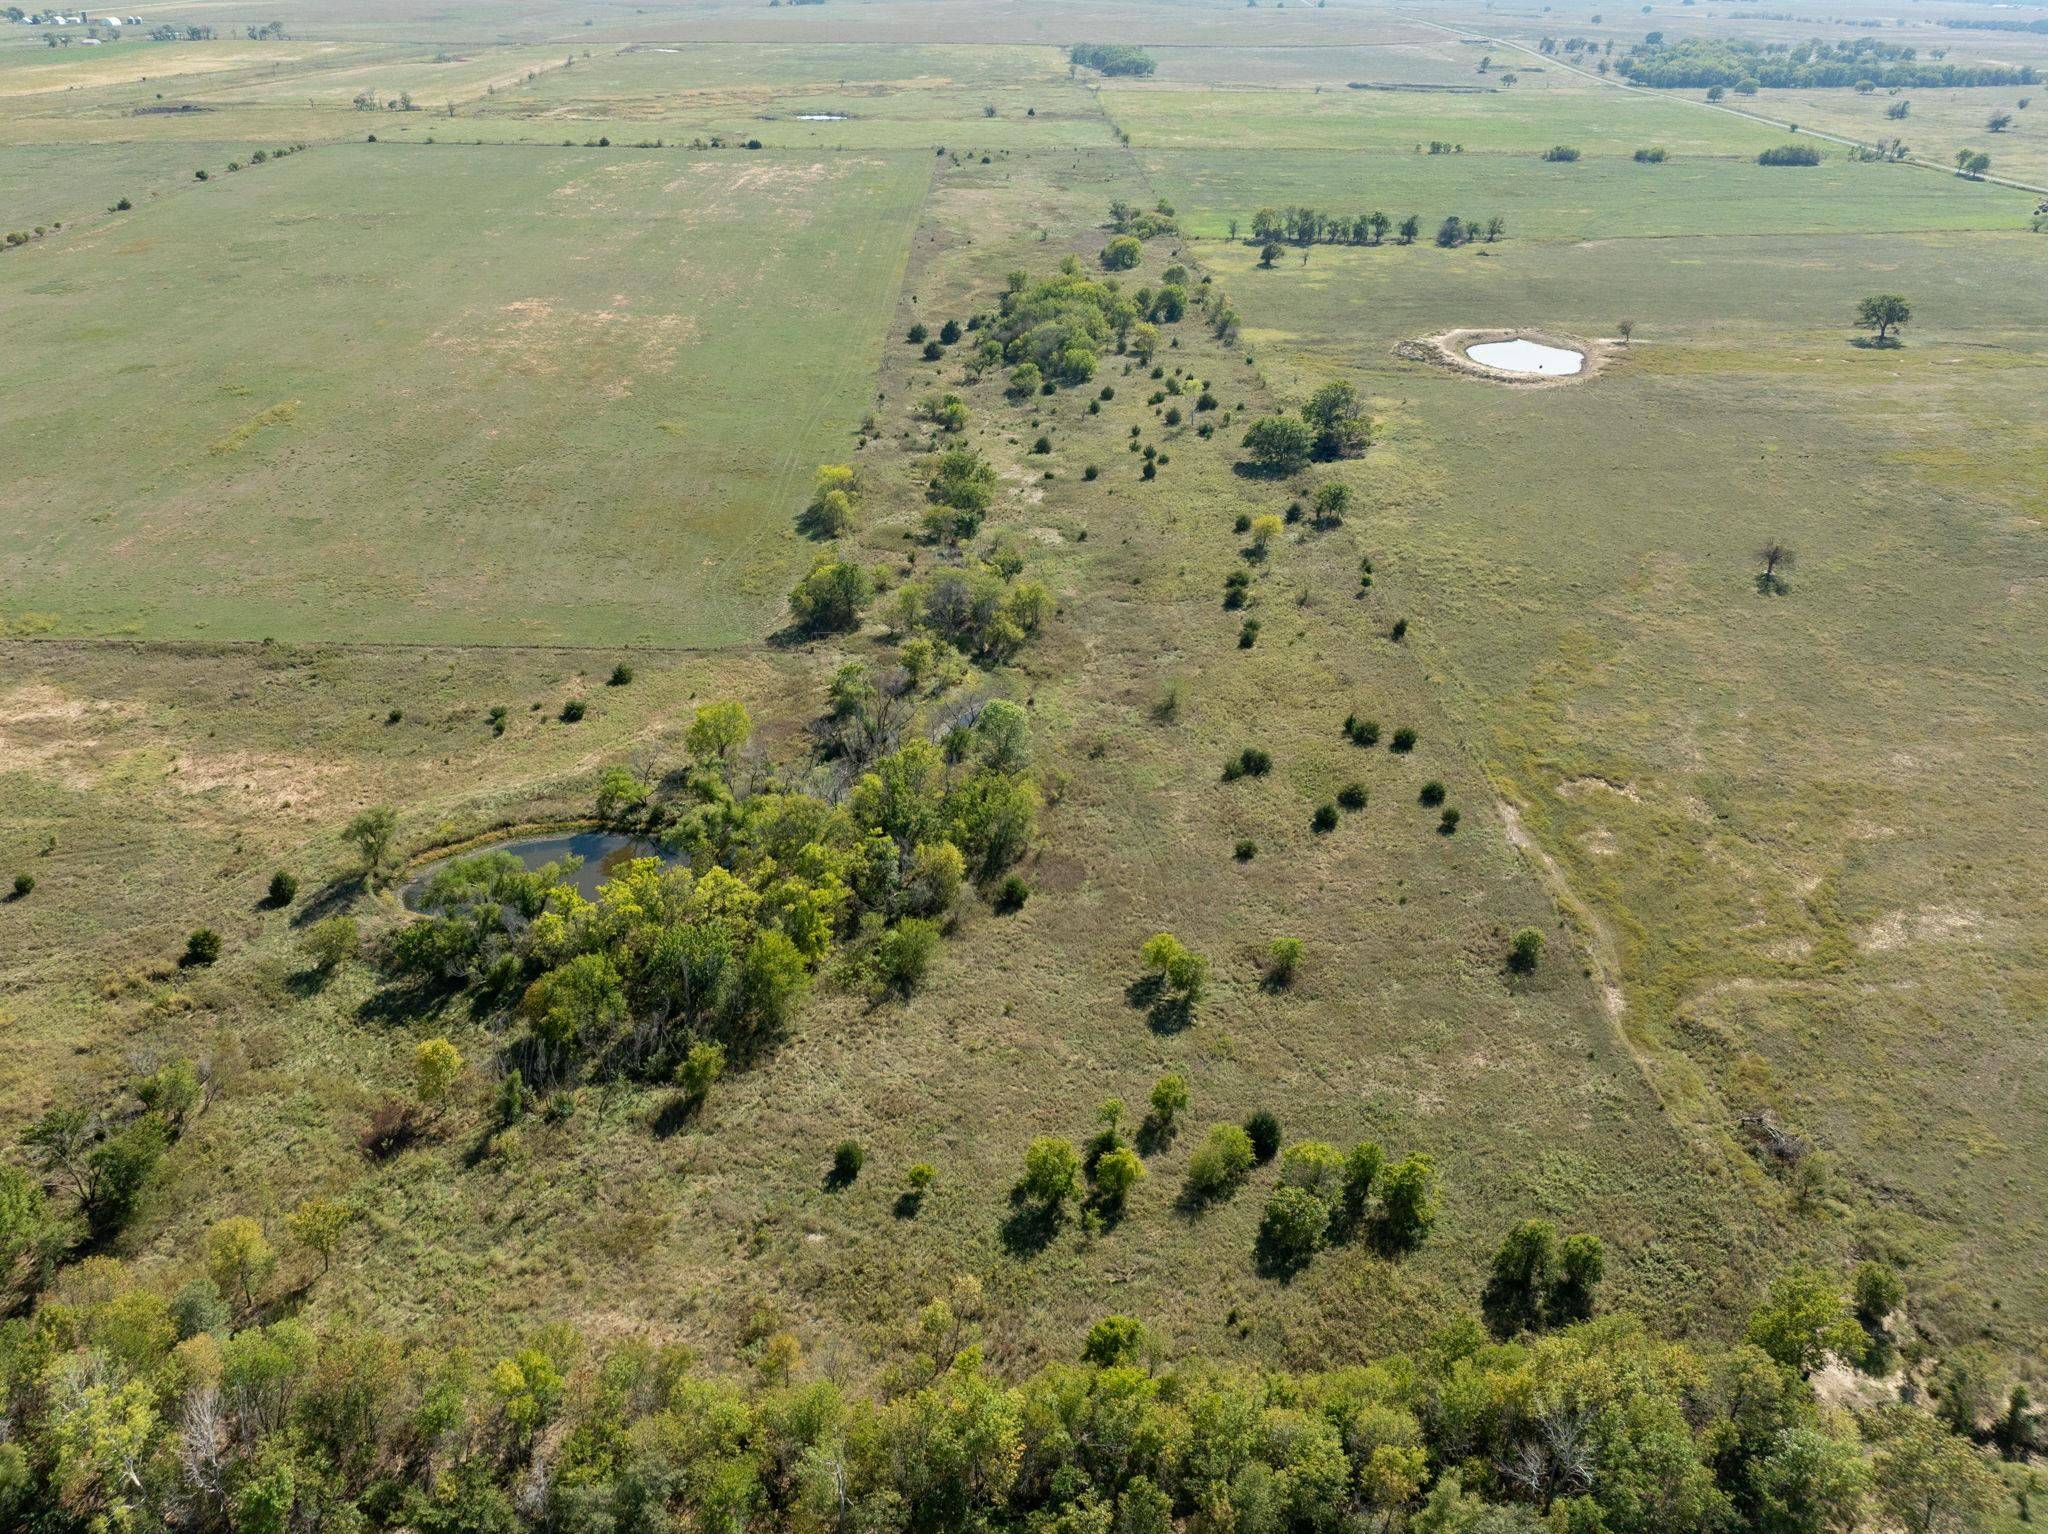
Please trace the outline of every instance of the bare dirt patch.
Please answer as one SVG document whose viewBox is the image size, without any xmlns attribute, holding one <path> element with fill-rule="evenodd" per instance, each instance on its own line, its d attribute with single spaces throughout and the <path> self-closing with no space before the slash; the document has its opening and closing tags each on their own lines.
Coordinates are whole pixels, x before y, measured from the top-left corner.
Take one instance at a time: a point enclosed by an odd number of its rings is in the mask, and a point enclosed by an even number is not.
<svg viewBox="0 0 2048 1534">
<path fill-rule="evenodd" d="M 76 697 L 49 686 L 34 683 L 20 686 L 0 696 L 0 772 L 33 771 L 47 774 L 71 787 L 87 787 L 98 780 L 103 763 L 104 730 L 134 715 L 135 709 L 107 700 Z"/>
<path fill-rule="evenodd" d="M 1981 934 L 1981 914 L 1961 909 L 1928 907 L 1914 912 L 1895 912 L 1879 920 L 1859 937 L 1859 945 L 1867 952 L 1890 951 L 1910 944 L 1976 942 Z"/>
<path fill-rule="evenodd" d="M 1618 343 L 1602 339 L 1584 339 L 1523 327 L 1519 329 L 1455 329 L 1425 338 L 1400 341 L 1393 349 L 1395 355 L 1499 383 L 1525 387 L 1553 387 L 1577 385 L 1595 377 L 1621 347 Z M 1577 374 L 1541 374 L 1511 371 L 1479 363 L 1466 354 L 1470 346 L 1521 340 L 1581 353 L 1585 362 Z"/>
</svg>

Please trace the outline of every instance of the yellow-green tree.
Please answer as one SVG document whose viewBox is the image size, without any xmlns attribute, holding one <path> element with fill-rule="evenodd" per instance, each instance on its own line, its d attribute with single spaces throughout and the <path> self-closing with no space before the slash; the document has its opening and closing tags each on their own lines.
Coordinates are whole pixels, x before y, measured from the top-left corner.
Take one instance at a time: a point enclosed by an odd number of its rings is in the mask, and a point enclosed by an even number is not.
<svg viewBox="0 0 2048 1534">
<path fill-rule="evenodd" d="M 256 1292 L 275 1268 L 276 1255 L 256 1219 L 245 1216 L 236 1216 L 219 1221 L 210 1228 L 205 1239 L 205 1260 L 208 1273 L 222 1293 L 240 1293 L 245 1309 L 254 1309 Z"/>
</svg>

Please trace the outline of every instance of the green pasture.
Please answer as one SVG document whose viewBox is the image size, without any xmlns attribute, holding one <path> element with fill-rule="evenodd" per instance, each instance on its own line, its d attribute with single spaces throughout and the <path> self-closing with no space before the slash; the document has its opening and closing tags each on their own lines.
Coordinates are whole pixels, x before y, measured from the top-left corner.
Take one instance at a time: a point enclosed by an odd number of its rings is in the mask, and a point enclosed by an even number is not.
<svg viewBox="0 0 2048 1534">
<path fill-rule="evenodd" d="M 1501 87 L 1499 72 L 1514 72 L 1515 62 L 1498 58 L 1499 73 L 1461 77 L 1461 83 L 1491 83 L 1495 89 L 1483 94 L 1354 90 L 1209 89 L 1142 82 L 1105 86 L 1105 107 L 1138 150 L 1281 152 L 1315 150 L 1372 153 L 1410 152 L 1433 141 L 1463 145 L 1466 152 L 1533 157 L 1558 144 L 1577 148 L 1587 157 L 1631 156 L 1636 149 L 1660 144 L 1673 156 L 1727 155 L 1751 157 L 1783 139 L 1783 133 L 1734 116 L 1644 92 Z"/>
<path fill-rule="evenodd" d="M 7 616 L 74 633 L 386 639 L 644 639 L 704 645 L 758 637 L 772 622 L 800 554 L 786 524 L 817 460 L 837 453 L 860 409 L 931 157 L 834 157 L 363 146 L 318 150 L 241 173 L 0 260 L 0 304 L 18 382 L 4 407 Z"/>
<path fill-rule="evenodd" d="M 209 165 L 222 170 L 230 160 L 248 160 L 254 144 L 203 142 L 185 143 L 132 143 L 97 145 L 0 145 L 0 232 L 71 221 L 103 213 L 124 196 L 136 205 L 195 186 L 194 170 Z M 31 252 L 21 249 L 0 256 L 3 260 L 25 259 Z"/>
<path fill-rule="evenodd" d="M 1236 246 L 1211 256 L 1247 315 L 1247 341 L 1287 393 L 1334 375 L 1365 378 L 1383 412 L 1370 527 L 1451 711 L 1589 915 L 1589 944 L 1611 956 L 1631 1001 L 1630 1021 L 1675 1112 L 1723 1129 L 1739 1166 L 1742 1115 L 1764 1113 L 1812 1138 L 1830 1160 L 1819 1230 L 1846 1245 L 1896 1253 L 1930 1295 L 1927 1324 L 1950 1341 L 1984 1329 L 2003 1347 L 2038 1347 L 2048 1312 L 2041 1165 L 2028 1149 L 2048 1108 L 2027 1023 L 2048 1000 L 2035 858 L 2043 823 L 2030 763 L 2042 749 L 2040 600 L 2048 434 L 2036 404 L 2048 375 L 2048 244 L 2031 235 L 1947 234 L 1532 245 L 1432 264 L 1430 252 L 1317 252 L 1310 265 L 1263 272 Z M 1521 392 L 1393 357 L 1394 342 L 1459 326 L 1518 327 L 1606 337 L 1627 317 L 1637 338 L 1595 379 Z M 1860 295 L 1906 293 L 1916 311 L 1903 349 L 1859 349 L 1849 320 Z M 1751 551 L 1776 537 L 1797 551 L 1787 594 L 1759 595 Z"/>
<path fill-rule="evenodd" d="M 1173 202 L 1190 232 L 1208 239 L 1226 235 L 1230 218 L 1239 220 L 1241 238 L 1248 238 L 1252 216 L 1261 206 L 1309 205 L 1354 216 L 1380 208 L 1396 219 L 1417 213 L 1427 240 L 1446 214 L 1472 218 L 1506 217 L 1510 238 L 1603 238 L 2025 229 L 2033 203 L 2024 193 L 1899 165 L 1856 164 L 1834 154 L 1817 167 L 1768 167 L 1727 159 L 1681 159 L 1643 166 L 1625 158 L 1560 163 L 1497 155 L 1336 154 L 1331 152 L 1149 151 L 1140 154 L 1155 187 Z"/>
<path fill-rule="evenodd" d="M 1859 94 L 1853 91 L 1779 92 L 1755 104 L 1759 110 L 1821 130 L 1871 143 L 1899 137 L 1916 156 L 1951 164 L 1958 150 L 1984 151 L 1992 157 L 1992 173 L 2048 188 L 2048 86 L 2001 89 L 1913 90 Z M 1995 113 L 2011 118 L 2008 126 L 1994 134 L 1986 125 Z M 1903 101 L 1909 109 L 1904 119 L 1887 118 L 1886 110 Z M 2026 109 L 2017 105 L 2023 97 L 2030 102 Z"/>
</svg>

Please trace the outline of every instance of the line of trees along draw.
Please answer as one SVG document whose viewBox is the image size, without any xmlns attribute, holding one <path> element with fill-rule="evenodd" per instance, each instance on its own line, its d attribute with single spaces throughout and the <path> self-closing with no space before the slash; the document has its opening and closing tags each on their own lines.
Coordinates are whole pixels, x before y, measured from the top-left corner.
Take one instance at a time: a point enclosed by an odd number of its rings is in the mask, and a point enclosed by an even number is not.
<svg viewBox="0 0 2048 1534">
<path fill-rule="evenodd" d="M 1853 87 L 1865 83 L 1881 88 L 1914 87 L 1936 88 L 2032 85 L 2041 78 L 2033 66 L 1959 65 L 1918 59 L 1916 50 L 1866 39 L 1834 44 L 1818 41 L 1793 46 L 1689 38 L 1638 46 L 1614 63 L 1615 71 L 1635 83 L 1656 88 L 1800 89 Z"/>
<path fill-rule="evenodd" d="M 1306 246 L 1319 243 L 1375 246 L 1386 242 L 1390 235 L 1397 244 L 1412 244 L 1421 236 L 1425 223 L 1420 215 L 1411 214 L 1397 221 L 1382 210 L 1352 215 L 1304 207 L 1285 208 L 1263 207 L 1253 214 L 1249 227 L 1253 243 Z M 1482 220 L 1446 217 L 1434 234 L 1436 244 L 1447 247 L 1477 241 L 1493 242 L 1506 235 L 1506 220 L 1498 215 Z M 1240 226 L 1234 218 L 1229 225 L 1231 237 L 1236 239 Z"/>
</svg>

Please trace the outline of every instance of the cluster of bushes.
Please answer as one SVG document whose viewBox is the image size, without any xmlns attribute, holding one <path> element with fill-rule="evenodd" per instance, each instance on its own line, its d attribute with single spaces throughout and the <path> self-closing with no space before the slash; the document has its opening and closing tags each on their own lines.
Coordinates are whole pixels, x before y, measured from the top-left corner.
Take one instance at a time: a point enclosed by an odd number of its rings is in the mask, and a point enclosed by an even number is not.
<svg viewBox="0 0 2048 1534">
<path fill-rule="evenodd" d="M 1127 1109 L 1122 1099 L 1108 1098 L 1096 1112 L 1100 1130 L 1082 1149 L 1058 1135 L 1038 1137 L 1028 1146 L 1016 1191 L 1026 1226 L 1044 1234 L 1063 1221 L 1068 1203 L 1078 1201 L 1084 1221 L 1093 1226 L 1119 1218 L 1130 1193 L 1149 1176 L 1140 1151 L 1144 1148 L 1160 1149 L 1170 1144 L 1178 1128 L 1178 1116 L 1190 1102 L 1186 1078 L 1171 1072 L 1159 1078 L 1149 1094 L 1148 1111 L 1138 1131 L 1136 1146 L 1122 1131 Z"/>
<path fill-rule="evenodd" d="M 1263 1271 L 1282 1276 L 1298 1272 L 1322 1247 L 1364 1235 L 1385 1253 L 1406 1252 L 1426 1238 L 1437 1217 L 1434 1167 L 1428 1157 L 1414 1153 L 1388 1165 L 1378 1144 L 1362 1141 L 1347 1153 L 1324 1141 L 1300 1141 L 1287 1146 L 1280 1156 L 1279 1181 L 1263 1210 L 1255 1254 Z"/>
<path fill-rule="evenodd" d="M 1817 148 L 1807 145 L 1785 145 L 1771 148 L 1758 154 L 1756 163 L 1762 166 L 1815 166 L 1821 163 L 1822 155 Z"/>
<path fill-rule="evenodd" d="M 1278 415 L 1257 420 L 1248 429 L 1242 443 L 1249 463 L 1263 474 L 1284 475 L 1298 471 L 1312 459 L 1333 460 L 1362 452 L 1370 441 L 1370 423 L 1355 387 L 1346 381 L 1334 381 L 1318 388 L 1295 416 Z M 1343 503 L 1331 506 L 1340 519 L 1348 498 L 1348 491 Z"/>
<path fill-rule="evenodd" d="M 1112 76 L 1147 76 L 1154 72 L 1156 65 L 1152 57 L 1141 48 L 1129 45 L 1077 44 L 1070 47 L 1070 63 L 1075 66 L 1091 68 L 1102 74 Z"/>
<path fill-rule="evenodd" d="M 216 1294 L 165 1298 L 116 1261 L 95 1259 L 57 1303 L 0 1327 L 0 1374 L 10 1425 L 0 1519 L 54 1531 L 126 1528 L 345 1529 L 510 1534 L 520 1530 L 772 1529 L 917 1534 L 954 1530 L 1114 1530 L 1119 1534 L 1228 1529 L 1324 1534 L 1361 1527 L 1488 1531 L 1718 1529 L 1808 1534 L 1869 1524 L 1915 1528 L 1938 1506 L 1945 1527 L 1972 1527 L 1997 1504 L 1997 1481 L 1975 1452 L 1917 1408 L 1889 1407 L 1867 1419 L 1863 1441 L 1819 1408 L 1796 1372 L 1750 1344 L 1717 1349 L 1658 1340 L 1630 1319 L 1602 1318 L 1521 1342 L 1493 1342 L 1469 1319 L 1438 1330 L 1420 1350 L 1301 1373 L 1179 1358 L 1137 1317 L 1107 1316 L 1088 1333 L 1081 1357 L 1006 1382 L 985 1366 L 981 1286 L 962 1277 L 902 1326 L 895 1364 L 871 1390 L 851 1391 L 807 1367 L 800 1340 L 767 1312 L 748 1331 L 754 1378 L 716 1377 L 695 1367 L 687 1347 L 637 1339 L 594 1344 L 568 1325 L 545 1326 L 503 1353 L 288 1317 L 236 1327 Z M 207 1256 L 231 1286 L 265 1259 L 260 1232 L 236 1228 Z"/>
<path fill-rule="evenodd" d="M 977 328 L 985 332 L 975 351 L 972 367 L 977 371 L 999 366 L 1011 367 L 1008 394 L 1021 400 L 1061 385 L 1078 385 L 1090 381 L 1104 353 L 1133 342 L 1147 359 L 1157 342 L 1156 324 L 1179 322 L 1190 305 L 1184 268 L 1169 268 L 1160 287 L 1125 293 L 1115 280 L 1096 281 L 1084 275 L 1077 257 L 1064 259 L 1058 276 L 1033 284 L 1023 271 L 1012 272 L 995 318 Z M 1140 253 L 1136 236 L 1122 235 L 1108 243 L 1102 259 L 1113 270 L 1135 265 Z"/>
<path fill-rule="evenodd" d="M 1694 37 L 1638 45 L 1616 63 L 1616 71 L 1637 84 L 1658 88 L 1808 89 L 1854 87 L 1866 81 L 1879 88 L 2035 85 L 2041 77 L 2031 65 L 2014 68 L 1991 65 L 1964 66 L 1918 60 L 1915 49 L 1865 38 L 1842 42 L 1812 41 L 1794 46 Z"/>
<path fill-rule="evenodd" d="M 679 780 L 649 786 L 619 768 L 606 775 L 600 809 L 686 859 L 684 867 L 649 857 L 626 865 L 588 901 L 575 891 L 566 864 L 529 871 L 507 852 L 457 858 L 436 873 L 414 899 L 423 916 L 394 933 L 385 958 L 393 975 L 429 987 L 469 987 L 479 1008 L 519 1026 L 507 1059 L 528 1084 L 553 1084 L 581 1075 L 665 1078 L 707 1041 L 743 1062 L 775 1039 L 812 977 L 843 949 L 849 970 L 897 987 L 915 982 L 935 943 L 936 927 L 966 878 L 992 879 L 1021 854 L 1033 829 L 1037 798 L 1025 768 L 1029 741 L 1020 709 L 989 710 L 953 751 L 916 739 L 877 759 L 837 804 L 776 781 L 741 795 L 731 768 L 751 737 L 751 723 L 738 703 L 700 708 L 687 738 L 696 763 Z"/>
<path fill-rule="evenodd" d="M 116 1237 L 134 1214 L 162 1158 L 210 1098 L 209 1074 L 190 1060 L 175 1057 L 131 1079 L 118 1102 L 103 1110 L 68 1103 L 48 1109 L 22 1133 L 21 1143 L 36 1176 L 8 1163 L 0 1163 L 0 1294 L 36 1290 L 81 1243 L 98 1246 Z"/>
<path fill-rule="evenodd" d="M 1151 210 L 1137 209 L 1121 198 L 1111 202 L 1109 213 L 1110 226 L 1116 234 L 1132 236 L 1142 241 L 1177 232 L 1176 209 L 1164 199 L 1159 199 Z"/>
<path fill-rule="evenodd" d="M 2030 20 L 2013 18 L 1978 19 L 1973 18 L 1944 18 L 1940 24 L 1950 28 L 2048 33 L 2048 18 Z"/>
<path fill-rule="evenodd" d="M 1015 579 L 1013 569 L 1001 563 L 939 569 L 922 579 L 905 583 L 894 595 L 890 616 L 895 631 L 912 639 L 928 637 L 975 658 L 993 662 L 1009 661 L 1043 626 L 1053 611 L 1050 593 L 1041 582 Z"/>
</svg>

